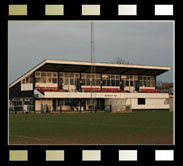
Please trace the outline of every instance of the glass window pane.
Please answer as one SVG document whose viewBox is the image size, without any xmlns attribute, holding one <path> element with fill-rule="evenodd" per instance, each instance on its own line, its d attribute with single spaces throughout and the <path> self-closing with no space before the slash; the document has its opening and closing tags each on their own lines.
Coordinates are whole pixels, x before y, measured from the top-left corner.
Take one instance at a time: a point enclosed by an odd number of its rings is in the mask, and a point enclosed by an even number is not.
<svg viewBox="0 0 183 166">
<path fill-rule="evenodd" d="M 29 77 L 26 77 L 26 83 L 29 83 Z"/>
<path fill-rule="evenodd" d="M 74 77 L 74 73 L 70 73 L 70 77 Z"/>
<path fill-rule="evenodd" d="M 52 79 L 53 83 L 57 83 L 57 79 L 55 78 Z"/>
<path fill-rule="evenodd" d="M 30 83 L 33 83 L 33 75 L 30 75 Z"/>
<path fill-rule="evenodd" d="M 100 79 L 100 75 L 97 74 L 96 77 L 98 79 Z"/>
<path fill-rule="evenodd" d="M 133 81 L 130 81 L 130 86 L 133 86 Z"/>
<path fill-rule="evenodd" d="M 22 84 L 25 84 L 25 79 L 23 79 L 22 82 Z"/>
<path fill-rule="evenodd" d="M 116 79 L 119 80 L 120 78 L 120 76 L 118 75 L 116 75 Z"/>
<path fill-rule="evenodd" d="M 153 81 L 155 80 L 151 81 L 151 87 L 155 87 L 155 81 Z"/>
<path fill-rule="evenodd" d="M 110 78 L 114 80 L 114 75 L 110 75 L 112 76 Z"/>
<path fill-rule="evenodd" d="M 79 78 L 80 77 L 79 73 L 75 73 L 75 77 Z"/>
<path fill-rule="evenodd" d="M 46 72 L 41 72 L 41 76 L 44 77 L 46 76 Z"/>
<path fill-rule="evenodd" d="M 46 83 L 46 78 L 41 78 L 41 83 Z"/>
<path fill-rule="evenodd" d="M 86 85 L 90 85 L 90 80 L 88 79 L 86 79 Z"/>
<path fill-rule="evenodd" d="M 96 81 L 96 85 L 100 85 L 100 80 L 98 78 Z"/>
<path fill-rule="evenodd" d="M 63 77 L 63 73 L 61 71 L 59 74 L 60 77 Z"/>
<path fill-rule="evenodd" d="M 52 79 L 51 78 L 47 78 L 47 82 L 50 83 L 52 83 Z"/>
<path fill-rule="evenodd" d="M 35 81 L 38 83 L 40 83 L 40 78 L 35 78 Z"/>
<path fill-rule="evenodd" d="M 46 73 L 47 77 L 51 77 L 51 72 L 48 72 Z"/>
<path fill-rule="evenodd" d="M 82 84 L 85 85 L 86 83 L 85 84 L 85 79 L 82 79 Z"/>
<path fill-rule="evenodd" d="M 70 79 L 70 85 L 74 85 L 74 79 Z"/>
<path fill-rule="evenodd" d="M 111 86 L 115 86 L 115 80 L 111 80 Z"/>
<path fill-rule="evenodd" d="M 120 81 L 118 80 L 116 80 L 116 86 L 119 86 Z"/>
<path fill-rule="evenodd" d="M 54 72 L 53 75 L 53 77 L 57 77 L 57 72 Z"/>
<path fill-rule="evenodd" d="M 69 85 L 69 81 L 67 77 L 65 80 L 65 85 Z"/>
<path fill-rule="evenodd" d="M 40 76 L 40 72 L 36 72 L 35 75 L 36 76 Z"/>
<path fill-rule="evenodd" d="M 110 86 L 110 80 L 107 80 L 107 86 Z"/>
<path fill-rule="evenodd" d="M 70 74 L 67 72 L 65 73 L 65 77 L 69 77 Z"/>
</svg>

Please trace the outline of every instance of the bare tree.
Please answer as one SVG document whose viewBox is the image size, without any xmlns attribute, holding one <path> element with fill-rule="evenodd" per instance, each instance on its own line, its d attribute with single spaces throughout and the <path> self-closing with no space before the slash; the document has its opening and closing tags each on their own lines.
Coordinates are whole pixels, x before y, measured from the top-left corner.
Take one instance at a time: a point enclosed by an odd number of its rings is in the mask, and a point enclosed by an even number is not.
<svg viewBox="0 0 183 166">
<path fill-rule="evenodd" d="M 113 63 L 120 64 L 132 64 L 132 63 L 128 61 L 123 59 L 124 58 L 119 57 L 118 56 L 114 62 L 113 60 Z"/>
<path fill-rule="evenodd" d="M 156 87 L 157 85 L 157 89 L 161 90 L 162 88 L 162 86 L 164 82 L 161 80 L 157 80 Z"/>
</svg>

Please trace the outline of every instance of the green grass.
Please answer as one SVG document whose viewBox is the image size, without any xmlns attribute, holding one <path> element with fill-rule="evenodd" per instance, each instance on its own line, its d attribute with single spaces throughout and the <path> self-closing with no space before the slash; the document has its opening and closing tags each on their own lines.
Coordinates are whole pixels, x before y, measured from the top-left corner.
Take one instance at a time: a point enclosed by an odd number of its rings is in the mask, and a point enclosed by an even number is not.
<svg viewBox="0 0 183 166">
<path fill-rule="evenodd" d="M 142 112 L 122 113 L 80 113 L 71 113 L 49 114 L 9 114 L 9 143 L 12 144 L 173 144 L 173 113 L 165 111 L 140 111 Z"/>
</svg>

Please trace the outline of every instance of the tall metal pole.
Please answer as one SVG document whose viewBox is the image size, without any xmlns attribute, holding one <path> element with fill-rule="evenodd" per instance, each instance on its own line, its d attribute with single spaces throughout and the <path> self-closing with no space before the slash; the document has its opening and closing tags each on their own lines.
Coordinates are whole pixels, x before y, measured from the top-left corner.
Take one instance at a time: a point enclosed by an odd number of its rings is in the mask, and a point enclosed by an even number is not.
<svg viewBox="0 0 183 166">
<path fill-rule="evenodd" d="M 92 79 L 93 80 L 92 76 L 94 73 L 94 84 L 96 87 L 96 75 L 95 60 L 95 50 L 94 35 L 94 22 L 91 21 L 91 72 L 90 79 L 90 83 L 91 89 L 90 87 L 91 97 L 91 103 L 93 99 L 93 91 L 92 86 L 93 88 L 93 83 Z M 94 104 L 96 110 L 96 91 L 95 93 L 95 97 Z"/>
<path fill-rule="evenodd" d="M 93 31 L 92 29 L 93 35 L 93 69 L 95 77 L 94 76 L 94 81 L 95 83 L 94 83 L 96 87 L 96 73 L 95 58 L 95 38 L 94 33 L 95 35 L 94 30 L 94 21 L 93 23 Z M 96 97 L 96 92 L 94 93 L 95 95 L 94 102 L 95 108 L 95 112 L 96 110 L 96 102 L 97 104 L 96 100 L 97 102 Z"/>
<path fill-rule="evenodd" d="M 91 89 L 90 87 L 91 97 L 91 103 L 92 101 L 92 75 L 93 71 L 92 67 L 93 63 L 93 23 L 91 20 L 91 72 L 90 79 L 90 83 Z"/>
</svg>

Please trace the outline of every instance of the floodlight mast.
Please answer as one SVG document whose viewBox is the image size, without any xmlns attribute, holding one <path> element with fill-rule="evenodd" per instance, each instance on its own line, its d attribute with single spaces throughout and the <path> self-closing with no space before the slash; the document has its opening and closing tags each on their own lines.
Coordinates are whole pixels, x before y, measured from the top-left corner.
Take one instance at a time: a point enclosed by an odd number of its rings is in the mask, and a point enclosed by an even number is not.
<svg viewBox="0 0 183 166">
<path fill-rule="evenodd" d="M 91 86 L 90 90 L 91 94 L 91 104 L 93 100 L 92 101 L 93 97 L 93 91 L 92 86 L 93 88 L 93 83 L 92 79 L 93 81 L 93 77 L 94 75 L 94 80 L 95 84 L 94 84 L 96 87 L 96 78 L 95 78 L 96 76 L 95 71 L 96 73 L 95 66 L 95 50 L 94 35 L 94 23 L 95 22 L 91 21 L 91 69 L 90 82 L 90 86 Z M 95 104 L 96 104 L 95 102 L 97 101 L 94 101 L 94 105 L 96 108 Z M 95 100 L 96 98 L 96 92 L 95 94 Z M 96 109 L 95 107 L 94 109 Z"/>
</svg>

